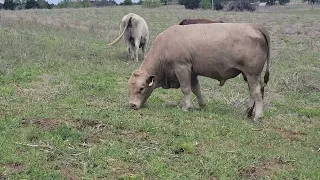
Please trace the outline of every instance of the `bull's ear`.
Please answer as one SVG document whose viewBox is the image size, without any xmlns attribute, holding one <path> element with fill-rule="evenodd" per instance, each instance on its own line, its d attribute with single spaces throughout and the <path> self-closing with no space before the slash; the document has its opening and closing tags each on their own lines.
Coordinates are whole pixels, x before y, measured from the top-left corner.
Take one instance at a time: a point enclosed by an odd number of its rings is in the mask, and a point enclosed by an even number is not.
<svg viewBox="0 0 320 180">
<path fill-rule="evenodd" d="M 147 83 L 150 88 L 153 84 L 156 76 L 154 75 L 152 75 L 148 77 L 147 82 Z"/>
</svg>

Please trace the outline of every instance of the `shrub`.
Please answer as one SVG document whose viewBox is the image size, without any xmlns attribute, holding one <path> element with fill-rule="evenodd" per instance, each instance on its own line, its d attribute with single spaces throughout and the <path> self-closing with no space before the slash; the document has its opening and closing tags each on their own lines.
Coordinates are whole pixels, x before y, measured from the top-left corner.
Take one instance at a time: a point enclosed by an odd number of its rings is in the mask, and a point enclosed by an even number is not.
<svg viewBox="0 0 320 180">
<path fill-rule="evenodd" d="M 201 8 L 204 9 L 211 9 L 212 8 L 211 4 L 211 0 L 201 0 L 200 5 Z"/>
<path fill-rule="evenodd" d="M 185 1 L 186 0 L 178 0 L 178 4 L 183 5 L 184 5 Z"/>
<path fill-rule="evenodd" d="M 125 1 L 119 4 L 121 5 L 132 5 L 133 4 L 131 0 L 123 0 Z"/>
<path fill-rule="evenodd" d="M 237 0 L 233 1 L 229 3 L 228 2 L 227 9 L 225 10 L 230 11 L 255 11 L 256 9 L 254 5 L 251 5 L 249 0 Z"/>
<path fill-rule="evenodd" d="M 184 0 L 184 5 L 186 9 L 195 9 L 199 8 L 200 0 Z"/>
<path fill-rule="evenodd" d="M 146 0 L 142 2 L 142 6 L 145 8 L 147 8 L 151 9 L 152 8 L 156 8 L 162 5 L 160 2 L 161 1 L 155 0 Z"/>
<path fill-rule="evenodd" d="M 215 3 L 214 1 L 214 9 L 218 11 L 223 9 L 224 7 L 221 3 L 220 1 L 216 1 Z"/>
</svg>

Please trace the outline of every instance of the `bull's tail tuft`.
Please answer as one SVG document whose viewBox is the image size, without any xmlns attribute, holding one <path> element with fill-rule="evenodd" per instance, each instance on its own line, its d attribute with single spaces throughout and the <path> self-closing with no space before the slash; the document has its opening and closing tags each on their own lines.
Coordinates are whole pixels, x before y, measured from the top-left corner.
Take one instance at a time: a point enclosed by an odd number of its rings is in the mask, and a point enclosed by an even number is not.
<svg viewBox="0 0 320 180">
<path fill-rule="evenodd" d="M 266 86 L 269 80 L 269 68 L 268 71 L 267 70 L 264 76 L 264 80 L 265 86 Z"/>
</svg>

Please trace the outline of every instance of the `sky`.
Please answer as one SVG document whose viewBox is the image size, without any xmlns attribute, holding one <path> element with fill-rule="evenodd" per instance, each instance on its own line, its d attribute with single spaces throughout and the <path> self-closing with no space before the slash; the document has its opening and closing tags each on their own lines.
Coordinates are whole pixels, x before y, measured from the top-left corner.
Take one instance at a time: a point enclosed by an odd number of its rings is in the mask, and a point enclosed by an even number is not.
<svg viewBox="0 0 320 180">
<path fill-rule="evenodd" d="M 48 4 L 54 3 L 52 4 L 56 4 L 60 2 L 62 0 L 48 0 L 46 1 L 50 3 Z M 125 1 L 123 0 L 115 0 L 117 3 L 118 4 L 121 2 Z M 132 0 L 132 2 L 137 2 L 140 0 Z M 4 0 L 0 0 L 0 2 L 2 1 Z"/>
</svg>

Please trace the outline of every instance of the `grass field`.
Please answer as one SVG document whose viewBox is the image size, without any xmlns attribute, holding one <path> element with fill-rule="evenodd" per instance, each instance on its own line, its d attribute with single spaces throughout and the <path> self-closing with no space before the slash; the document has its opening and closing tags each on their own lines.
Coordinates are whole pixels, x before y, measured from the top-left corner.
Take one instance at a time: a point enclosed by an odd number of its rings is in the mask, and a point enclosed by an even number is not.
<svg viewBox="0 0 320 180">
<path fill-rule="evenodd" d="M 261 178 L 282 179 L 320 179 L 320 9 L 297 9 L 281 11 L 281 7 L 274 13 L 191 11 L 179 6 L 162 7 L 158 9 L 144 9 L 139 6 L 128 7 L 46 10 L 0 11 L 0 179 L 160 179 L 248 179 Z M 222 20 L 226 22 L 244 22 L 261 23 L 270 31 L 272 51 L 271 78 L 265 92 L 265 115 L 261 122 L 255 123 L 246 118 L 245 110 L 248 100 L 248 88 L 241 76 L 230 80 L 221 88 L 216 80 L 200 77 L 200 84 L 207 106 L 198 110 L 195 95 L 192 96 L 194 108 L 187 112 L 182 112 L 178 106 L 183 96 L 179 89 L 156 89 L 149 99 L 145 108 L 135 111 L 128 108 L 127 79 L 140 64 L 126 59 L 126 50 L 123 40 L 113 47 L 107 47 L 106 43 L 111 42 L 119 33 L 119 24 L 122 17 L 129 12 L 135 12 L 144 17 L 150 27 L 151 39 L 149 47 L 156 36 L 165 29 L 185 18 L 209 18 Z"/>
</svg>

